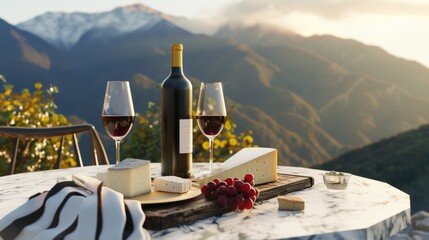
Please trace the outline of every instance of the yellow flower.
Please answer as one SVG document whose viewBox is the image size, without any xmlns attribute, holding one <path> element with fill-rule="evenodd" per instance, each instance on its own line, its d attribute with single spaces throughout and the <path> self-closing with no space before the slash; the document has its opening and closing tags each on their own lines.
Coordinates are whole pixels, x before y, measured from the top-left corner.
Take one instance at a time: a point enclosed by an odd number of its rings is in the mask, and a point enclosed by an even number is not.
<svg viewBox="0 0 429 240">
<path fill-rule="evenodd" d="M 65 116 L 61 115 L 60 116 L 59 120 L 61 124 L 66 124 L 67 122 L 67 118 Z"/>
<path fill-rule="evenodd" d="M 226 130 L 230 131 L 232 127 L 231 122 L 228 120 L 227 120 L 224 127 L 225 127 Z"/>
<path fill-rule="evenodd" d="M 4 93 L 5 96 L 7 96 L 11 95 L 12 91 L 12 89 L 6 89 Z"/>
<path fill-rule="evenodd" d="M 53 114 L 52 117 L 52 121 L 56 121 L 55 122 L 59 121 L 59 117 L 58 114 Z"/>
<path fill-rule="evenodd" d="M 139 123 L 142 124 L 148 124 L 148 123 L 147 119 L 143 116 L 140 116 Z"/>
<path fill-rule="evenodd" d="M 205 150 L 209 150 L 210 146 L 209 142 L 208 141 L 204 141 L 202 144 L 202 148 Z"/>
<path fill-rule="evenodd" d="M 230 138 L 229 140 L 229 144 L 232 146 L 236 146 L 237 144 L 238 143 L 236 138 Z"/>
<path fill-rule="evenodd" d="M 37 89 L 41 89 L 42 88 L 42 84 L 38 82 L 37 81 L 34 85 L 35 88 Z"/>
<path fill-rule="evenodd" d="M 50 121 L 50 117 L 46 115 L 44 116 L 42 116 L 40 120 L 42 123 L 48 123 Z"/>
<path fill-rule="evenodd" d="M 249 147 L 251 146 L 253 141 L 253 137 L 249 135 L 248 135 L 244 137 L 243 140 L 243 146 L 245 147 Z"/>
<path fill-rule="evenodd" d="M 252 143 L 253 141 L 253 137 L 249 135 L 246 135 L 243 139 L 243 141 L 248 141 L 246 142 Z"/>
<path fill-rule="evenodd" d="M 214 139 L 213 144 L 214 142 L 214 149 L 215 149 L 219 148 L 220 143 L 219 139 Z"/>
<path fill-rule="evenodd" d="M 223 148 L 225 147 L 228 142 L 226 140 L 222 140 L 220 143 L 220 147 Z"/>
</svg>

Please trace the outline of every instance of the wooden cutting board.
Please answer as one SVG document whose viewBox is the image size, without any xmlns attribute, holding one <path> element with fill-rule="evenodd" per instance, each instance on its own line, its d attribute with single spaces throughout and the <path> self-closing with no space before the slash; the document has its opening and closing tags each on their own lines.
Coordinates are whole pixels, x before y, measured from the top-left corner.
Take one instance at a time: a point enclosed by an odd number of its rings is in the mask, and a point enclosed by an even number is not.
<svg viewBox="0 0 429 240">
<path fill-rule="evenodd" d="M 188 224 L 208 217 L 221 215 L 224 213 L 229 212 L 214 201 L 206 200 L 203 195 L 189 200 L 178 202 L 164 204 L 142 205 L 142 208 L 146 216 L 144 227 L 151 230 L 160 230 L 181 225 L 182 224 Z M 282 174 L 278 174 L 278 181 L 276 182 L 264 184 L 256 186 L 259 190 L 260 194 L 256 201 L 258 202 L 289 193 L 312 187 L 314 183 L 313 177 Z"/>
</svg>

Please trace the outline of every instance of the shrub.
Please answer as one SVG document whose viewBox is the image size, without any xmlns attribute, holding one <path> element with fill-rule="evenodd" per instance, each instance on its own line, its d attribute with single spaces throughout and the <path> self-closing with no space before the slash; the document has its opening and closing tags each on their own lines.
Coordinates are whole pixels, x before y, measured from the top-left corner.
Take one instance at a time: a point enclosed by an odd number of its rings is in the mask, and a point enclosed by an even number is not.
<svg viewBox="0 0 429 240">
<path fill-rule="evenodd" d="M 64 115 L 56 113 L 57 106 L 54 101 L 53 95 L 59 92 L 56 86 L 50 86 L 44 89 L 41 83 L 35 83 L 33 92 L 27 89 L 23 89 L 20 93 L 13 92 L 13 85 L 7 83 L 5 79 L 0 75 L 0 79 L 3 84 L 3 92 L 0 92 L 0 125 L 5 126 L 32 127 L 48 127 L 70 125 L 67 119 Z M 40 140 L 31 139 L 20 141 L 19 150 L 17 154 L 17 161 L 15 171 L 16 173 L 21 172 L 41 170 L 52 169 L 57 159 L 57 151 L 60 145 L 60 138 L 52 138 Z M 0 175 L 4 175 L 8 173 L 9 165 L 13 151 L 14 139 L 0 137 Z M 71 148 L 71 144 L 72 136 L 67 136 L 63 148 L 61 167 L 71 167 L 76 165 Z"/>
</svg>

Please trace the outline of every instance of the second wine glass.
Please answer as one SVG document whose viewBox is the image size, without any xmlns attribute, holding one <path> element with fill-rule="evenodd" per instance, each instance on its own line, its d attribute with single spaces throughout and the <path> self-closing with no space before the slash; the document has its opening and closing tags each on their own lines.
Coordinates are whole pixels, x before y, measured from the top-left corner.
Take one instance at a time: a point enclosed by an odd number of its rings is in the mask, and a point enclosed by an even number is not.
<svg viewBox="0 0 429 240">
<path fill-rule="evenodd" d="M 226 120 L 227 114 L 224 99 L 222 84 L 221 82 L 207 83 L 201 83 L 199 98 L 197 106 L 196 117 L 198 125 L 202 133 L 208 138 L 210 147 L 209 170 L 209 174 L 212 170 L 213 154 L 213 141 L 216 136 L 221 132 L 224 126 Z"/>
<path fill-rule="evenodd" d="M 130 87 L 128 81 L 108 81 L 107 83 L 105 96 L 102 113 L 102 118 L 104 127 L 107 132 L 112 139 L 115 140 L 116 152 L 116 164 L 120 163 L 120 143 L 123 138 L 128 134 L 132 127 L 134 120 L 135 116 L 131 92 Z"/>
</svg>

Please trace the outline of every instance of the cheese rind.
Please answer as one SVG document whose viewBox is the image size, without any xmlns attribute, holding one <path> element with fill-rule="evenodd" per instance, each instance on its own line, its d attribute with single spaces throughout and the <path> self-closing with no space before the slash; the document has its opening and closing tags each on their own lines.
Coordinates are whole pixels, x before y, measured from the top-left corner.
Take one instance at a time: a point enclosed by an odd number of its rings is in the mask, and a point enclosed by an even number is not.
<svg viewBox="0 0 429 240">
<path fill-rule="evenodd" d="M 184 193 L 188 192 L 191 188 L 192 187 L 192 183 L 190 179 L 186 179 L 175 176 L 162 176 L 154 179 L 153 186 L 153 187 L 155 191 L 159 191 L 177 193 Z"/>
<path fill-rule="evenodd" d="M 280 210 L 290 210 L 299 211 L 304 210 L 305 206 L 305 201 L 298 197 L 288 196 L 278 196 L 279 211 Z"/>
<path fill-rule="evenodd" d="M 128 158 L 110 168 L 109 168 L 107 173 L 105 185 L 110 188 L 121 193 L 126 197 L 133 197 L 145 194 L 151 192 L 151 176 L 150 161 L 137 159 Z"/>
<path fill-rule="evenodd" d="M 209 175 L 198 180 L 201 187 L 202 186 L 215 178 L 223 180 L 229 177 L 237 177 L 243 180 L 245 173 L 253 173 L 255 184 L 260 184 L 277 181 L 277 150 L 272 148 L 244 148 L 232 156 L 223 163 Z"/>
</svg>

